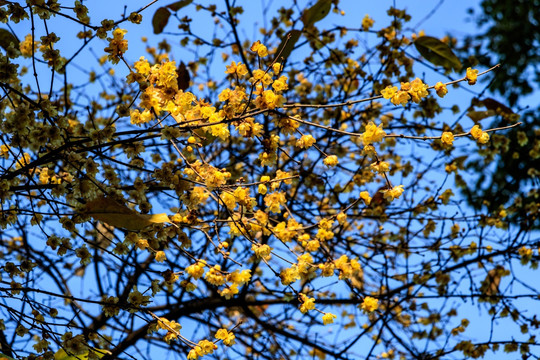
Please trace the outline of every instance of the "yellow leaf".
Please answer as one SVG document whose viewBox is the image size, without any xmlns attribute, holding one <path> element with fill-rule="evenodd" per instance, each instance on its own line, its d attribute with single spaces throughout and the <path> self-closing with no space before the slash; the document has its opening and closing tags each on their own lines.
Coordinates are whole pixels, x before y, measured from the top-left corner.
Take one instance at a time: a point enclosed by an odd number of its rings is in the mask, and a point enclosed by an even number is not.
<svg viewBox="0 0 540 360">
<path fill-rule="evenodd" d="M 113 199 L 102 196 L 86 204 L 86 213 L 95 219 L 101 221 L 117 228 L 122 228 L 128 230 L 140 230 L 154 223 L 160 223 L 171 222 L 166 213 L 150 215 L 151 214 L 141 214 L 114 200 Z"/>
</svg>

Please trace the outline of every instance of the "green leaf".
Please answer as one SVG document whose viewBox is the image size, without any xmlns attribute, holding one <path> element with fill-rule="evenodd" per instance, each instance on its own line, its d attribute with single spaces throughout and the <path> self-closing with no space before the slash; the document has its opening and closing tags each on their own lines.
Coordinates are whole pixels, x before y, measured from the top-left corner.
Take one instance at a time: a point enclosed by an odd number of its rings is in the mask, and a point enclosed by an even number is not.
<svg viewBox="0 0 540 360">
<path fill-rule="evenodd" d="M 318 0 L 312 7 L 305 11 L 302 17 L 303 22 L 305 27 L 310 26 L 326 17 L 329 13 L 331 8 L 332 3 L 331 0 Z"/>
<path fill-rule="evenodd" d="M 192 3 L 194 1 L 192 0 L 181 0 L 183 1 L 178 1 L 168 5 L 166 7 L 170 9 L 175 12 L 184 7 Z"/>
<path fill-rule="evenodd" d="M 435 65 L 442 66 L 448 70 L 453 69 L 458 72 L 463 66 L 457 57 L 448 46 L 448 45 L 436 38 L 427 36 L 422 36 L 415 40 L 414 44 L 419 53 L 428 61 Z"/>
<path fill-rule="evenodd" d="M 152 23 L 154 34 L 159 34 L 164 31 L 163 30 L 167 24 L 170 16 L 171 14 L 169 10 L 165 7 L 161 7 L 156 10 L 152 19 Z"/>
<path fill-rule="evenodd" d="M 7 50 L 11 42 L 12 43 L 14 44 L 15 48 L 19 49 L 19 40 L 9 31 L 5 29 L 0 29 L 0 45 L 3 49 Z"/>
<path fill-rule="evenodd" d="M 279 62 L 285 63 L 287 59 L 290 55 L 295 45 L 299 39 L 302 33 L 300 30 L 290 30 L 280 44 L 277 49 L 276 54 L 279 58 L 276 60 Z"/>
<path fill-rule="evenodd" d="M 491 110 L 488 110 L 484 111 L 471 111 L 467 113 L 467 116 L 472 120 L 476 122 L 481 120 L 495 115 L 495 111 Z"/>
</svg>

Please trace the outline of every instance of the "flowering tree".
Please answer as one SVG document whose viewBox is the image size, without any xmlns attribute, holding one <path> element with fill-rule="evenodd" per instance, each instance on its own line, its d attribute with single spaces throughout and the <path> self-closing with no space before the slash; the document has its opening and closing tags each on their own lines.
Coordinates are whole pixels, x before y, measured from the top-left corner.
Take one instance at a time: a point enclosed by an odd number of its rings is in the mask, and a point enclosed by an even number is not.
<svg viewBox="0 0 540 360">
<path fill-rule="evenodd" d="M 224 0 L 217 5 L 193 4 L 190 0 L 128 8 L 117 20 L 97 19 L 79 0 L 69 6 L 54 0 L 28 0 L 26 4 L 0 0 L 1 38 L 1 162 L 0 175 L 2 267 L 0 349 L 8 357 L 35 359 L 141 359 L 163 354 L 176 358 L 416 358 L 481 357 L 491 351 L 520 351 L 524 358 L 540 354 L 529 328 L 537 328 L 538 287 L 530 284 L 527 274 L 538 266 L 537 203 L 501 203 L 473 209 L 465 205 L 463 193 L 474 193 L 469 180 L 479 175 L 464 170 L 468 161 L 492 162 L 504 146 L 506 130 L 520 125 L 518 115 L 494 100 L 486 101 L 476 81 L 490 76 L 497 66 L 480 71 L 464 65 L 452 50 L 454 39 L 427 36 L 407 27 L 410 17 L 404 10 L 388 8 L 386 23 L 376 25 L 368 14 L 357 27 L 327 25 L 348 17 L 338 0 L 318 0 L 263 10 L 273 16 L 255 39 L 243 35 L 254 10 Z M 146 37 L 147 53 L 133 55 L 129 27 L 150 25 L 157 35 L 174 28 L 156 47 Z M 484 126 L 476 108 L 482 102 L 510 123 L 497 129 Z M 451 92 L 464 93 L 464 88 L 478 94 L 464 112 L 448 99 Z M 57 21 L 77 29 L 78 46 L 68 53 L 61 41 L 71 35 L 67 27 L 51 31 Z M 177 42 L 194 53 L 190 62 L 173 59 Z M 215 28 L 197 32 L 197 22 L 210 19 Z M 491 332 L 473 331 L 476 325 L 491 326 Z"/>
</svg>

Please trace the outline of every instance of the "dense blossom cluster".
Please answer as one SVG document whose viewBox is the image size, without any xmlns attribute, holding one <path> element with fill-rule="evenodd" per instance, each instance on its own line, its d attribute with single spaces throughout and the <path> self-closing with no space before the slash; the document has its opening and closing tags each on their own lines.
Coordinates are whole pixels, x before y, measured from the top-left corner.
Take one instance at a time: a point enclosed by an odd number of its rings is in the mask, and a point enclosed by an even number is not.
<svg viewBox="0 0 540 360">
<path fill-rule="evenodd" d="M 93 26 L 87 7 L 77 0 L 68 17 L 81 26 L 82 50 L 95 38 L 103 40 L 102 73 L 88 71 L 89 83 L 103 86 L 96 98 L 66 81 L 59 91 L 21 85 L 28 70 L 11 60 L 16 58 L 50 68 L 53 82 L 75 60 L 61 56 L 58 36 L 52 31 L 38 37 L 34 29 L 19 42 L 5 45 L 0 80 L 5 99 L 1 106 L 0 182 L 1 226 L 6 230 L 2 269 L 9 301 L 29 302 L 31 310 L 11 329 L 17 337 L 36 339 L 27 359 L 51 359 L 60 355 L 98 358 L 105 353 L 118 358 L 127 347 L 145 337 L 150 348 L 160 342 L 194 360 L 212 354 L 219 357 L 231 350 L 255 357 L 285 357 L 297 353 L 280 336 L 304 343 L 299 355 L 322 359 L 336 355 L 340 346 L 321 347 L 312 331 L 319 324 L 354 329 L 375 339 L 373 347 L 385 358 L 413 356 L 386 335 L 385 327 L 397 325 L 412 338 L 449 342 L 466 355 L 482 353 L 453 338 L 466 332 L 466 321 L 446 332 L 438 327 L 443 307 L 450 323 L 458 311 L 427 300 L 437 296 L 455 296 L 452 266 L 484 273 L 480 282 L 471 274 L 468 288 L 480 302 L 499 304 L 501 279 L 510 274 L 505 265 L 494 265 L 496 256 L 512 256 L 524 264 L 536 264 L 534 247 L 516 241 L 507 249 L 486 235 L 473 234 L 471 225 L 506 230 L 508 218 L 523 208 L 534 219 L 538 211 L 538 203 L 499 204 L 491 213 L 460 218 L 454 214 L 459 191 L 444 187 L 450 183 L 467 190 L 463 175 L 468 164 L 460 143 L 473 146 L 487 160 L 512 148 L 509 141 L 471 116 L 469 133 L 461 120 L 452 125 L 432 120 L 446 109 L 447 85 L 474 84 L 483 73 L 468 67 L 462 79 L 429 85 L 415 75 L 414 61 L 403 48 L 424 36 L 403 29 L 410 17 L 405 11 L 390 8 L 391 25 L 374 30 L 375 21 L 367 14 L 357 30 L 342 28 L 326 32 L 314 25 L 328 12 L 344 15 L 336 1 L 322 1 L 298 15 L 303 30 L 291 30 L 294 8 L 282 8 L 258 41 L 242 43 L 236 30 L 240 6 L 219 13 L 216 5 L 177 2 L 158 9 L 152 25 L 173 17 L 187 36 L 179 43 L 212 48 L 210 53 L 186 64 L 175 61 L 171 45 L 165 41 L 130 60 L 127 34 L 122 22 L 141 23 L 140 10 Z M 212 42 L 193 35 L 189 17 L 170 16 L 185 5 L 210 14 L 218 26 L 223 21 L 233 28 L 231 45 L 216 37 Z M 26 6 L 0 2 L 0 21 L 17 22 L 37 16 L 45 21 L 66 10 L 54 1 L 28 1 Z M 70 307 L 58 322 L 55 301 L 41 303 L 33 294 L 32 283 L 48 275 L 62 291 L 38 290 L 37 294 L 60 298 Z M 74 295 L 70 289 L 74 277 L 94 277 L 95 289 Z M 374 49 L 360 54 L 359 40 L 347 32 L 359 32 L 381 41 Z M 540 141 L 523 132 L 516 140 L 520 147 L 531 145 L 530 156 L 540 158 Z M 208 77 L 220 57 L 222 79 Z M 429 144 L 429 156 L 412 148 L 418 143 Z M 33 242 L 30 226 L 44 238 L 37 247 Z M 119 66 L 128 73 L 124 79 L 114 74 Z M 308 55 L 297 62 L 298 50 Z M 475 235 L 486 242 L 469 241 Z M 0 320 L 0 332 L 7 326 Z"/>
</svg>

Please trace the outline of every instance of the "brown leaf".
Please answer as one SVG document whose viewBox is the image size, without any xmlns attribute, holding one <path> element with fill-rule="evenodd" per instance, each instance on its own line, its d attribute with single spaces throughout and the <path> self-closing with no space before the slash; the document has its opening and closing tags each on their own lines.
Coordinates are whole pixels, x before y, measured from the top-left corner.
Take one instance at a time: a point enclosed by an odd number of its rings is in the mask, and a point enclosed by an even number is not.
<svg viewBox="0 0 540 360">
<path fill-rule="evenodd" d="M 177 75 L 178 75 L 177 79 L 178 87 L 179 89 L 184 91 L 189 87 L 191 78 L 190 79 L 190 74 L 184 62 L 180 62 L 180 63 L 177 69 Z"/>
<path fill-rule="evenodd" d="M 171 222 L 166 213 L 150 215 L 141 214 L 110 198 L 102 196 L 86 204 L 86 213 L 95 219 L 103 222 L 114 227 L 121 228 L 128 230 L 140 230 L 154 223 L 160 223 Z"/>
</svg>

